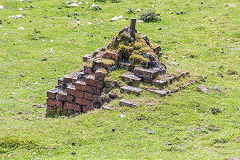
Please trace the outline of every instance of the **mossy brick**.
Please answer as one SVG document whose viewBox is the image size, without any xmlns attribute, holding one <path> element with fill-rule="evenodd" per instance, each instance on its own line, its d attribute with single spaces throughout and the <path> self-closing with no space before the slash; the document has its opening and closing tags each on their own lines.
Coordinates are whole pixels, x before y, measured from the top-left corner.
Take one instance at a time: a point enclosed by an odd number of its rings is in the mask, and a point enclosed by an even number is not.
<svg viewBox="0 0 240 160">
<path fill-rule="evenodd" d="M 50 99 L 52 98 L 47 98 L 47 105 L 52 106 L 62 107 L 63 106 L 63 102 L 58 100 Z"/>
<path fill-rule="evenodd" d="M 98 82 L 100 81 L 95 80 L 95 76 L 89 75 L 88 78 L 87 76 L 85 80 L 86 84 L 87 85 L 95 87 L 102 88 L 103 88 L 103 82 Z"/>
<path fill-rule="evenodd" d="M 92 59 L 92 55 L 88 54 L 86 55 L 84 55 L 83 58 L 83 62 L 87 62 L 91 60 Z"/>
<path fill-rule="evenodd" d="M 109 59 L 118 60 L 119 58 L 118 54 L 116 53 L 108 52 L 108 51 L 104 53 L 102 57 L 102 58 Z"/>
<path fill-rule="evenodd" d="M 94 66 L 103 67 L 107 69 L 109 69 L 113 66 L 114 66 L 116 62 L 113 60 L 112 59 L 98 58 L 99 59 L 95 59 L 94 62 Z"/>
<path fill-rule="evenodd" d="M 48 90 L 47 93 L 47 97 L 52 99 L 56 99 L 57 93 L 59 90 L 58 88 L 53 88 L 55 89 Z"/>
<path fill-rule="evenodd" d="M 73 96 L 83 98 L 84 92 L 76 89 L 75 86 L 68 86 L 66 90 L 68 94 L 72 95 Z"/>
<path fill-rule="evenodd" d="M 86 99 L 80 98 L 76 98 L 75 101 L 75 103 L 79 104 L 79 105 L 92 106 L 93 103 L 90 101 Z"/>
</svg>

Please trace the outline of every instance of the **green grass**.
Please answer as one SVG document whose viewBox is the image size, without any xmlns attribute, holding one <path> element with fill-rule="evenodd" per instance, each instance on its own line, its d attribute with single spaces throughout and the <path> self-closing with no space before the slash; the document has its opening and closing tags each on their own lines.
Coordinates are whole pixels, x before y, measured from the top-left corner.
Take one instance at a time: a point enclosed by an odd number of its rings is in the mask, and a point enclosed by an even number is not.
<svg viewBox="0 0 240 160">
<path fill-rule="evenodd" d="M 239 0 L 202 1 L 198 0 L 187 1 L 167 0 L 156 1 L 152 0 L 146 1 L 122 0 L 118 3 L 112 3 L 108 0 L 104 3 L 99 3 L 89 0 L 89 6 L 85 1 L 78 7 L 67 8 L 64 0 L 36 0 L 31 3 L 17 0 L 1 0 L 0 4 L 5 7 L 0 13 L 1 26 L 0 31 L 0 159 L 96 159 L 108 158 L 113 159 L 141 159 L 145 158 L 158 159 L 223 159 L 240 157 L 240 120 L 239 75 L 229 75 L 227 71 L 233 69 L 240 72 L 240 21 L 239 17 L 240 9 L 240 4 Z M 53 88 L 56 84 L 58 79 L 69 73 L 80 69 L 83 55 L 92 53 L 96 49 L 106 45 L 119 30 L 130 24 L 130 18 L 135 17 L 139 18 L 138 13 L 127 15 L 126 10 L 130 7 L 135 10 L 139 8 L 145 10 L 152 7 L 155 11 L 161 15 L 161 20 L 153 23 L 137 23 L 137 30 L 148 36 L 152 44 L 161 44 L 163 54 L 168 56 L 168 61 L 175 61 L 179 63 L 178 69 L 187 70 L 196 75 L 206 75 L 207 79 L 204 85 L 210 89 L 211 93 L 202 93 L 196 90 L 200 83 L 188 87 L 184 90 L 163 98 L 155 94 L 144 91 L 141 96 L 129 95 L 122 95 L 127 99 L 133 99 L 141 104 L 139 108 L 120 107 L 117 100 L 112 101 L 110 105 L 118 110 L 111 111 L 98 110 L 74 117 L 45 118 L 46 102 L 46 91 Z M 97 3 L 104 10 L 94 11 L 89 8 L 93 3 Z M 129 20 L 122 19 L 116 22 L 110 22 L 110 18 L 121 15 Z M 219 108 L 222 112 L 216 115 L 211 112 L 211 108 Z M 25 18 L 13 19 L 8 16 L 22 14 Z M 39 103 L 45 108 L 36 108 L 35 103 Z M 216 85 L 222 92 L 217 92 L 214 88 Z M 179 16 L 175 12 L 187 12 Z M 222 73 L 224 78 L 218 77 L 218 72 Z M 121 118 L 121 113 L 127 117 Z M 17 29 L 24 26 L 24 30 Z M 114 127 L 116 132 L 111 132 Z M 19 11 L 19 7 L 25 10 Z M 47 61 L 41 61 L 44 57 Z M 76 155 L 70 154 L 76 151 Z M 20 74 L 26 76 L 21 78 Z"/>
</svg>

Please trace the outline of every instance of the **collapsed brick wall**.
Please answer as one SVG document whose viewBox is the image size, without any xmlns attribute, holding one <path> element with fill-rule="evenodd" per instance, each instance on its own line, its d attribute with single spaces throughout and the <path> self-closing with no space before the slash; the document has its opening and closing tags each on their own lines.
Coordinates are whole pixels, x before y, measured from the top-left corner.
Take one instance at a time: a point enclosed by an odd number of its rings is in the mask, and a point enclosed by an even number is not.
<svg viewBox="0 0 240 160">
<path fill-rule="evenodd" d="M 100 108 L 101 103 L 100 102 L 100 96 L 103 90 L 104 86 L 103 80 L 105 76 L 105 72 L 101 70 L 97 70 L 94 74 L 90 74 L 91 68 L 86 65 L 85 65 L 83 70 L 79 73 L 80 72 L 75 72 L 68 75 L 64 76 L 64 78 L 58 80 L 58 84 L 56 85 L 54 89 L 47 91 L 47 115 L 56 114 L 65 114 L 63 115 L 82 112 L 86 112 L 95 108 Z"/>
</svg>

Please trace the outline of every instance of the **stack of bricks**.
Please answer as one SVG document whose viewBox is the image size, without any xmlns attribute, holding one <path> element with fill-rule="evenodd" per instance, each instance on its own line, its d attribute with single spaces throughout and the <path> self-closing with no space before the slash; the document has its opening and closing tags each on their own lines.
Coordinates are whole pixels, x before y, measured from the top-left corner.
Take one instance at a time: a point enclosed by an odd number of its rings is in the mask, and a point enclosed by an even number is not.
<svg viewBox="0 0 240 160">
<path fill-rule="evenodd" d="M 64 78 L 58 80 L 58 84 L 56 85 L 54 89 L 47 91 L 47 115 L 56 114 L 60 115 L 62 114 L 64 115 L 76 113 L 85 112 L 92 110 L 96 108 L 100 108 L 101 103 L 100 102 L 100 96 L 103 90 L 104 86 L 103 81 L 106 73 L 104 69 L 99 69 L 94 72 L 96 73 L 91 74 L 92 68 L 85 64 L 83 71 L 79 73 L 75 72 L 68 75 L 64 76 Z"/>
</svg>

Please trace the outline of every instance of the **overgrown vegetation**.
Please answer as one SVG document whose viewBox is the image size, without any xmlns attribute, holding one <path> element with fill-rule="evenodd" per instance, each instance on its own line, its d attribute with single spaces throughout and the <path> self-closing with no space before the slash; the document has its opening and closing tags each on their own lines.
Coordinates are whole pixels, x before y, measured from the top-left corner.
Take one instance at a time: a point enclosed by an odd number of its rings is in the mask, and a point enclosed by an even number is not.
<svg viewBox="0 0 240 160">
<path fill-rule="evenodd" d="M 158 17 L 158 16 L 155 12 L 155 10 L 149 9 L 148 9 L 144 11 L 139 15 L 141 21 L 142 20 L 145 22 L 154 22 L 160 20 Z"/>
<path fill-rule="evenodd" d="M 67 7 L 66 3 L 60 0 L 38 1 L 1 0 L 0 5 L 4 6 L 0 13 L 0 68 L 0 159 L 232 159 L 240 157 L 239 147 L 240 141 L 240 122 L 239 73 L 240 69 L 239 44 L 239 0 L 229 1 L 225 0 L 219 1 L 206 0 L 184 1 L 155 0 L 143 1 L 123 0 L 119 3 L 113 4 L 109 1 L 100 4 L 104 11 L 97 12 L 90 9 L 94 1 L 78 1 L 78 7 Z M 190 71 L 190 74 L 205 77 L 205 82 L 199 81 L 209 89 L 209 93 L 199 92 L 196 88 L 202 84 L 198 83 L 164 98 L 144 90 L 140 96 L 121 94 L 122 98 L 140 103 L 139 108 L 120 107 L 118 98 L 114 100 L 108 105 L 116 110 L 111 111 L 100 109 L 78 116 L 45 118 L 46 102 L 46 91 L 54 87 L 58 79 L 79 69 L 84 55 L 93 53 L 95 49 L 106 46 L 119 30 L 130 24 L 131 14 L 125 13 L 129 6 L 140 8 L 144 11 L 152 7 L 163 19 L 154 23 L 145 23 L 137 22 L 136 29 L 149 37 L 151 43 L 161 45 L 163 56 L 160 60 L 167 64 L 178 63 L 180 65 L 168 67 L 168 71 L 174 68 Z M 120 82 L 119 77 L 126 70 L 119 70 L 109 74 L 115 81 Z M 121 15 L 125 18 L 112 22 L 108 21 L 113 17 Z M 12 15 L 24 14 L 24 18 L 8 18 Z M 38 36 L 38 40 L 33 40 L 34 36 Z M 17 29 L 21 27 L 25 29 Z"/>
</svg>

